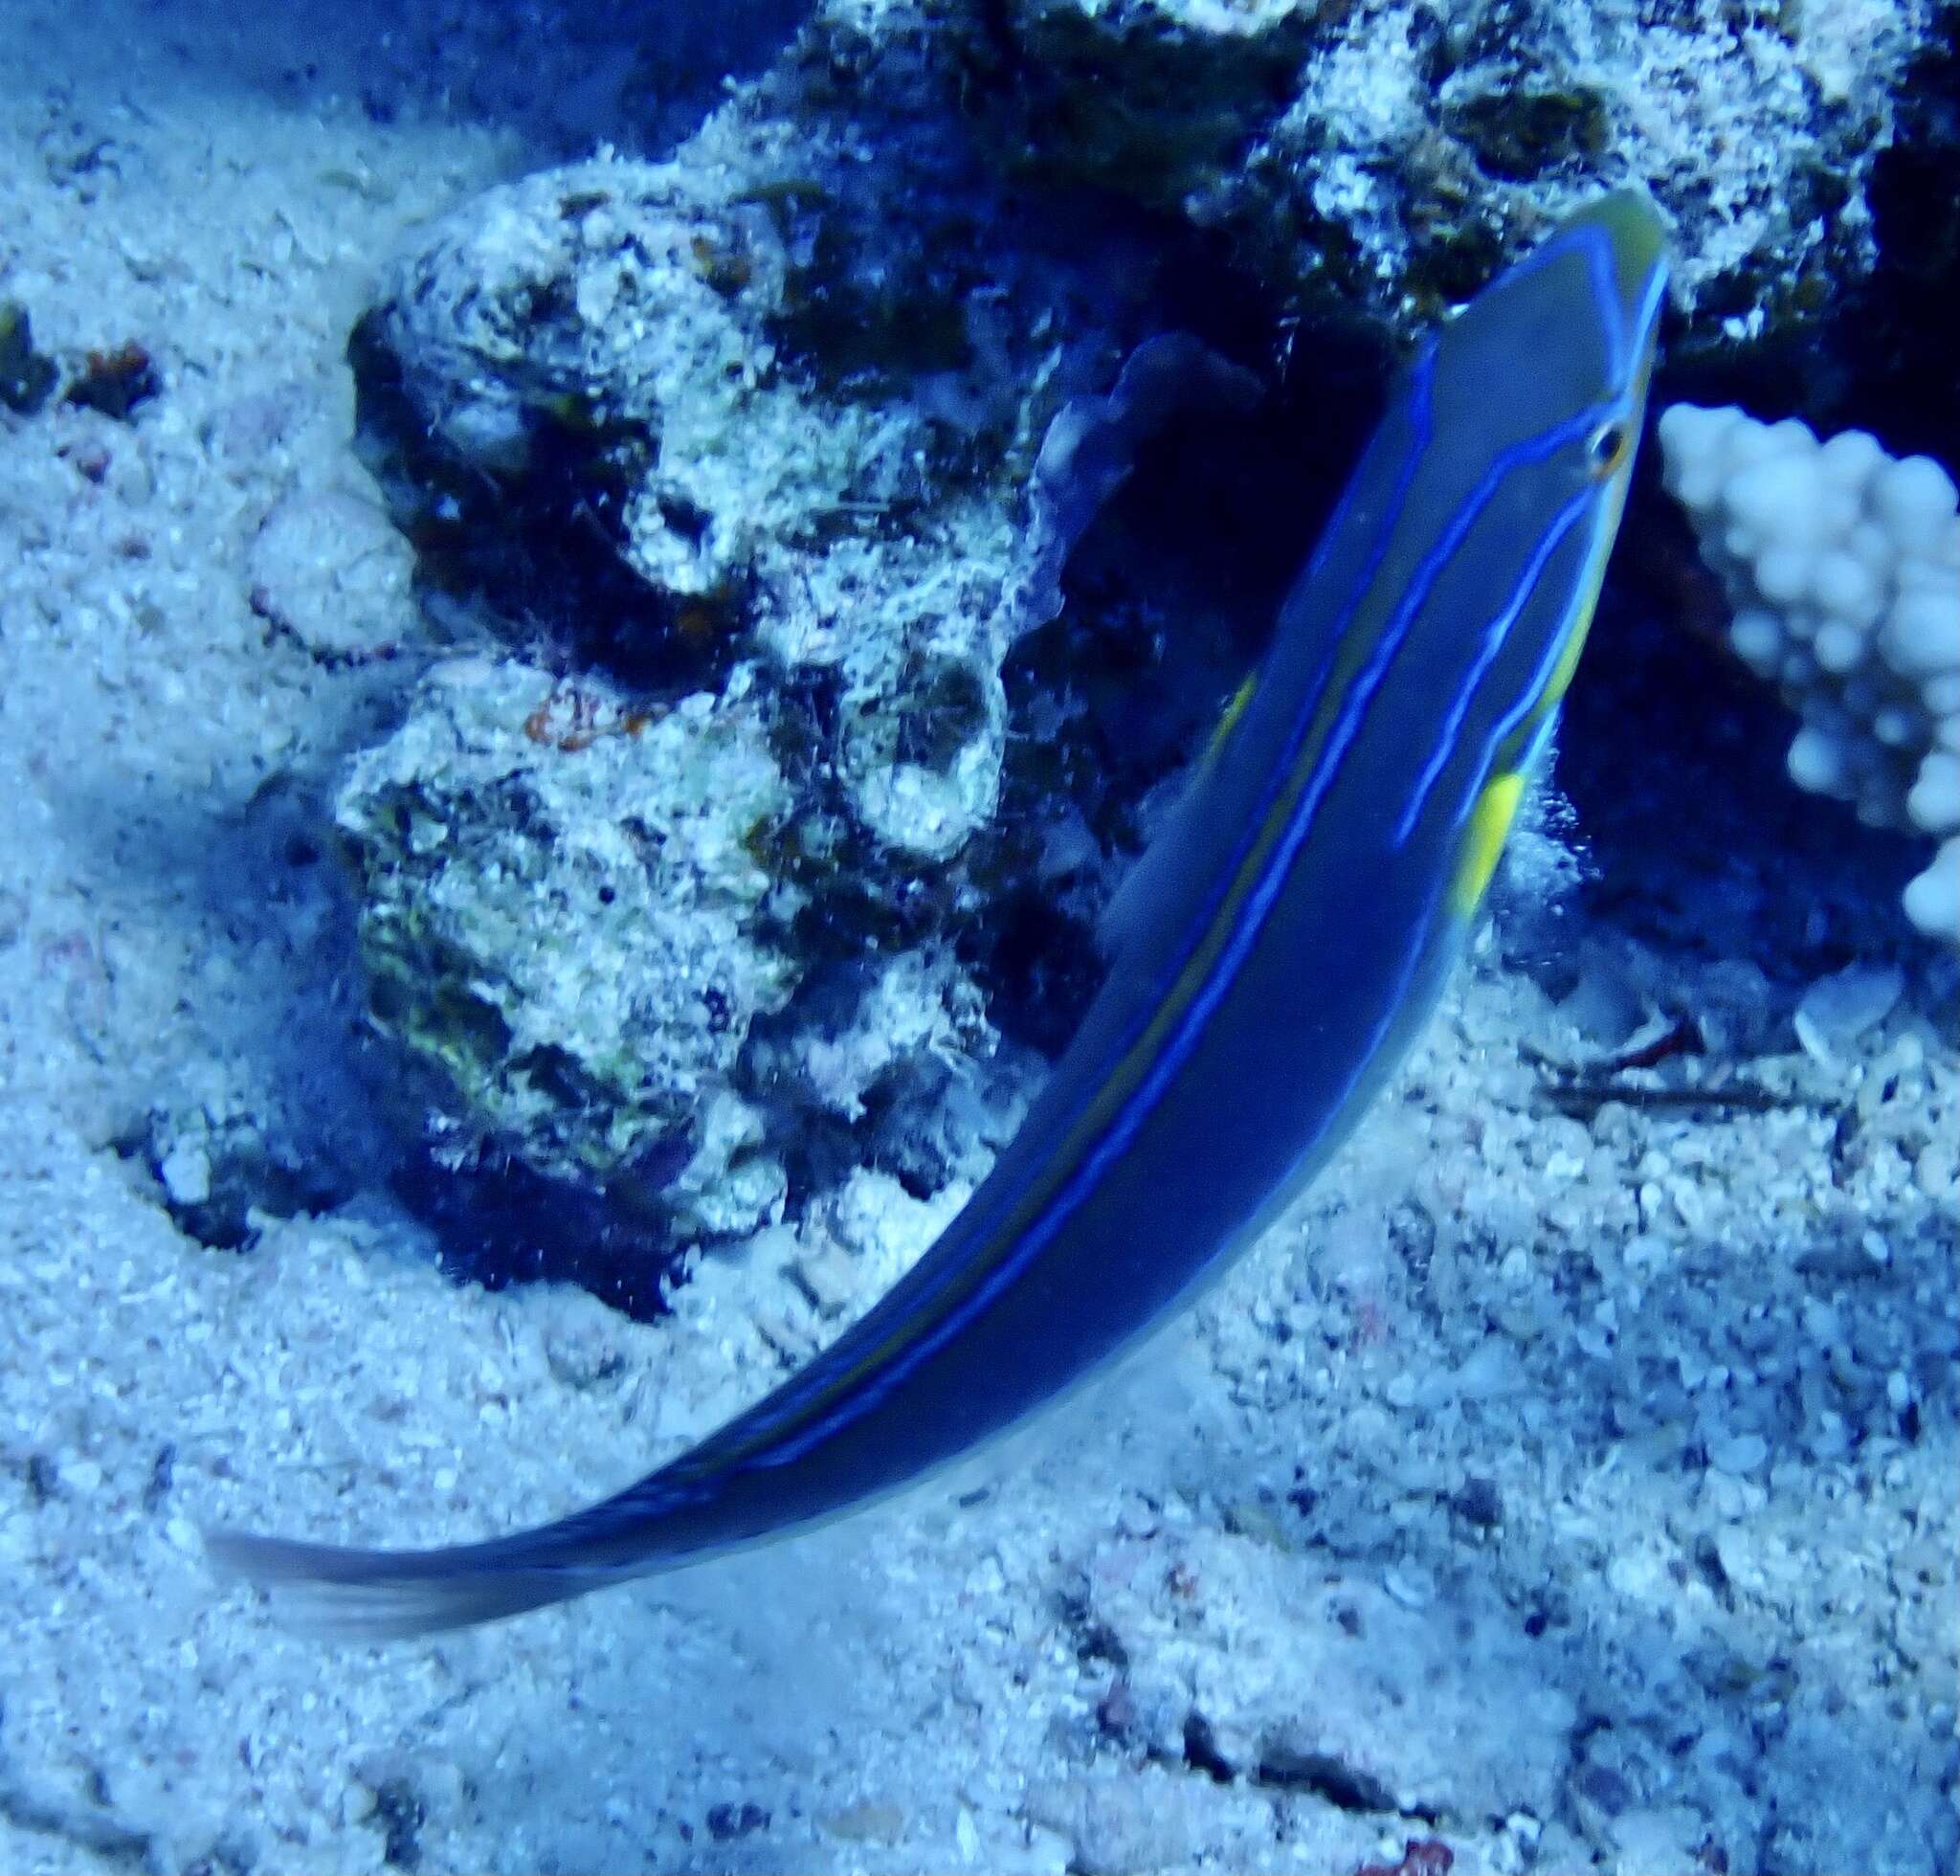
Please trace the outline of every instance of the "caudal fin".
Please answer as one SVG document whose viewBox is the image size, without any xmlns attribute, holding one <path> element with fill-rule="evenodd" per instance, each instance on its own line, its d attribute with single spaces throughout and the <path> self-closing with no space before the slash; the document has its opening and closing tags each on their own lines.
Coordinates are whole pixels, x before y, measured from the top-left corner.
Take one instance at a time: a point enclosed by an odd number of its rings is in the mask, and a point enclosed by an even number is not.
<svg viewBox="0 0 1960 1876">
<path fill-rule="evenodd" d="M 377 1642 L 431 1634 L 497 1620 L 575 1597 L 635 1573 L 603 1565 L 550 1562 L 521 1539 L 419 1552 L 391 1552 L 298 1542 L 220 1530 L 204 1533 L 207 1552 L 216 1569 L 264 1590 L 279 1621 L 299 1631 L 339 1640 Z"/>
</svg>

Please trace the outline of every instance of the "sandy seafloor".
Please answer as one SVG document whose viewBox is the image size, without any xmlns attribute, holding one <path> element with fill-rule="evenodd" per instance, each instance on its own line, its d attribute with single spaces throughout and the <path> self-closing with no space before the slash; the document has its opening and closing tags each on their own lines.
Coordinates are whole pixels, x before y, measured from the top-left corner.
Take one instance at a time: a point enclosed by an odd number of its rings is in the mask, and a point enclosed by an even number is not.
<svg viewBox="0 0 1960 1876">
<path fill-rule="evenodd" d="M 166 386 L 131 425 L 71 408 L 0 422 L 0 1869 L 1348 1869 L 1434 1835 L 1465 1869 L 1927 1871 L 1955 1867 L 1956 1153 L 1960 1142 L 1953 960 L 1912 939 L 1893 906 L 1904 860 L 1780 790 L 1774 746 L 1696 771 L 1697 731 L 1656 727 L 1653 760 L 1572 777 L 1615 889 L 1544 926 L 1514 899 L 1397 1086 L 1299 1213 L 1130 1378 L 954 1497 L 942 1487 L 768 1554 L 434 1643 L 349 1651 L 291 1638 L 203 1565 L 201 1524 L 425 1542 L 532 1523 L 640 1474 L 778 1375 L 766 1270 L 713 1266 L 652 1327 L 566 1291 L 458 1289 L 383 1195 L 363 1194 L 338 1042 L 356 1014 L 318 863 L 287 813 L 388 720 L 417 668 L 419 621 L 401 594 L 400 658 L 335 666 L 251 607 L 251 541 L 281 498 L 356 487 L 345 336 L 380 258 L 414 218 L 598 137 L 617 48 L 568 41 L 543 9 L 399 14 L 390 41 L 356 7 L 292 9 L 244 40 L 197 6 L 0 5 L 0 282 L 59 356 L 141 339 Z M 203 1246 L 174 1225 L 140 1143 L 157 1112 L 274 1099 L 319 1125 L 346 1203 L 274 1221 L 243 1251 Z M 1655 1007 L 1694 1011 L 1757 1105 L 1552 1111 L 1540 1061 L 1595 1060 Z M 1872 1030 L 1805 1053 L 1791 1023 L 1805 983 L 1860 955 L 1902 969 L 1900 999 Z M 1584 678 L 1605 711 L 1670 702 L 1612 669 L 1610 616 Z M 879 1254 L 895 1261 L 947 1211 L 893 1197 L 876 1220 Z"/>
</svg>

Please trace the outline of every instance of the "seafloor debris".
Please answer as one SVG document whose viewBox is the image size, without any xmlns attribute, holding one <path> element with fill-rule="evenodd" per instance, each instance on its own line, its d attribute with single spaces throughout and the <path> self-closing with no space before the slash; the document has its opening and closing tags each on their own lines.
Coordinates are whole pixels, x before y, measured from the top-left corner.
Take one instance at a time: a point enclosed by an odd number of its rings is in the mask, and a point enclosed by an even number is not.
<svg viewBox="0 0 1960 1876">
<path fill-rule="evenodd" d="M 13 300 L 0 301 L 0 404 L 18 414 L 29 415 L 39 410 L 49 397 L 59 375 L 55 361 L 34 348 L 28 310 Z"/>
<path fill-rule="evenodd" d="M 162 380 L 148 348 L 130 340 L 114 346 L 87 352 L 83 370 L 69 384 L 63 394 L 65 401 L 99 412 L 117 420 L 127 421 L 138 407 L 161 393 Z"/>
<path fill-rule="evenodd" d="M 411 630 L 416 618 L 412 593 L 413 560 L 412 549 L 376 502 L 345 489 L 334 488 L 289 493 L 272 507 L 253 542 L 246 564 L 253 610 L 322 659 L 358 659 L 387 656 Z"/>
<path fill-rule="evenodd" d="M 1448 1845 L 1437 1838 L 1408 1838 L 1402 1858 L 1393 1865 L 1371 1862 L 1357 1869 L 1354 1876 L 1447 1876 L 1454 1865 L 1454 1855 Z"/>
</svg>

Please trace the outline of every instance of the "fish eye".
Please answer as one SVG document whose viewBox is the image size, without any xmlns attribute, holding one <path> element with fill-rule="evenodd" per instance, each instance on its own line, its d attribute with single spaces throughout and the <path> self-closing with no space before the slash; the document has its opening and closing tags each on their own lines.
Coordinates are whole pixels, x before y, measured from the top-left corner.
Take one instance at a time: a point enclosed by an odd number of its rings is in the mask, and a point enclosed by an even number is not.
<svg viewBox="0 0 1960 1876">
<path fill-rule="evenodd" d="M 1589 458 L 1595 472 L 1605 474 L 1615 470 L 1623 458 L 1627 448 L 1627 432 L 1624 424 L 1616 420 L 1607 422 L 1592 434 L 1589 446 Z"/>
</svg>

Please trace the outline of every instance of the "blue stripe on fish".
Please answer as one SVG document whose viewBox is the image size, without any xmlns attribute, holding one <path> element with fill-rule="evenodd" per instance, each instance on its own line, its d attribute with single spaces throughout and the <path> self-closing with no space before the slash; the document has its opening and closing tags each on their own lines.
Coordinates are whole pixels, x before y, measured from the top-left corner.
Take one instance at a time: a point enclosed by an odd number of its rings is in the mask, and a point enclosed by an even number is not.
<svg viewBox="0 0 1960 1876">
<path fill-rule="evenodd" d="M 1471 675 L 1481 679 L 1497 656 L 1503 638 L 1517 619 L 1548 561 L 1582 517 L 1591 499 L 1589 492 L 1574 496 L 1555 518 L 1500 612 L 1481 636 L 1481 653 Z M 1397 824 L 1396 843 L 1407 842 L 1460 732 L 1473 694 L 1466 686 L 1453 703 L 1434 756 L 1421 773 L 1414 795 Z M 1559 654 L 1554 648 L 1544 662 L 1547 679 Z"/>
</svg>

